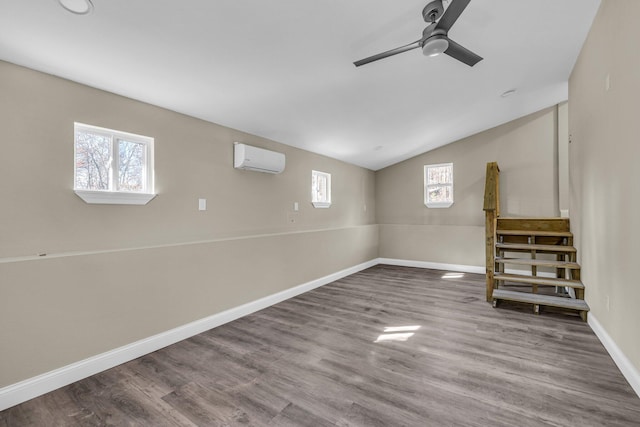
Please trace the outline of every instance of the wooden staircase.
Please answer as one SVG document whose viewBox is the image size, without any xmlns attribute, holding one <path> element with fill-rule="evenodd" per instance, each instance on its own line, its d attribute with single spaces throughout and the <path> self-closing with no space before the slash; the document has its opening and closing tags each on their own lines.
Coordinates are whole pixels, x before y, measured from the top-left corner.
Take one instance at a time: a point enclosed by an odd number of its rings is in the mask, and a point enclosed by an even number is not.
<svg viewBox="0 0 640 427">
<path fill-rule="evenodd" d="M 539 314 L 542 306 L 554 307 L 578 312 L 585 322 L 589 308 L 584 299 L 584 286 L 580 279 L 580 266 L 576 261 L 577 252 L 573 244 L 573 239 L 568 218 L 502 218 L 499 214 L 499 170 L 496 163 L 488 163 L 487 168 L 487 183 L 485 189 L 487 284 L 487 300 L 497 307 L 500 301 L 511 301 L 532 304 L 534 313 Z"/>
</svg>

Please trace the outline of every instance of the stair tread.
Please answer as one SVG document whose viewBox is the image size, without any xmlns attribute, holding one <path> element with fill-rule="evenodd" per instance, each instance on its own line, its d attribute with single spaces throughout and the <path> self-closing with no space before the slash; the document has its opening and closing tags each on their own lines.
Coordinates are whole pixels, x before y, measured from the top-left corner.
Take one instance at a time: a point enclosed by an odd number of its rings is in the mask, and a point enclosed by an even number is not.
<svg viewBox="0 0 640 427">
<path fill-rule="evenodd" d="M 500 235 L 521 236 L 536 236 L 559 237 L 571 237 L 574 235 L 568 231 L 555 231 L 533 230 L 524 230 L 502 229 L 496 230 L 496 234 Z"/>
<path fill-rule="evenodd" d="M 532 266 L 555 267 L 573 269 L 580 269 L 580 265 L 576 263 L 572 262 L 538 259 L 512 258 L 496 257 L 495 262 L 504 264 L 525 265 Z"/>
<path fill-rule="evenodd" d="M 555 286 L 570 287 L 576 289 L 584 289 L 585 287 L 581 281 L 577 280 L 571 280 L 559 278 L 552 278 L 536 276 L 531 276 L 511 274 L 495 273 L 494 279 L 500 281 L 508 281 L 535 284 L 545 286 Z"/>
<path fill-rule="evenodd" d="M 496 243 L 496 247 L 501 249 L 510 250 L 508 249 L 517 250 L 529 250 L 557 252 L 568 252 L 572 253 L 577 251 L 575 247 L 571 246 L 559 245 L 530 244 L 524 243 Z"/>
<path fill-rule="evenodd" d="M 528 293 L 498 289 L 493 289 L 493 299 L 497 299 L 515 301 L 550 306 L 573 309 L 584 311 L 589 311 L 589 308 L 585 300 L 562 297 Z"/>
</svg>

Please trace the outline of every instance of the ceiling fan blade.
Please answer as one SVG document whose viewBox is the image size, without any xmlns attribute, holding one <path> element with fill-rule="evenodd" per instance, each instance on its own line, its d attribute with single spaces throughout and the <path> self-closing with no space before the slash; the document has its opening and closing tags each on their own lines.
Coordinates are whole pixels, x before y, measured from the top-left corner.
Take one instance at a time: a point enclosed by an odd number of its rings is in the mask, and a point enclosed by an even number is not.
<svg viewBox="0 0 640 427">
<path fill-rule="evenodd" d="M 446 54 L 472 67 L 478 62 L 482 60 L 483 58 L 448 38 L 449 46 L 444 52 Z"/>
<path fill-rule="evenodd" d="M 451 3 L 445 11 L 444 15 L 440 19 L 436 27 L 436 30 L 443 30 L 447 33 L 468 5 L 470 2 L 470 0 L 452 0 Z"/>
<path fill-rule="evenodd" d="M 354 62 L 354 65 L 357 67 L 391 56 L 398 54 L 420 47 L 421 39 L 412 43 L 390 50 L 374 55 L 358 61 Z"/>
</svg>

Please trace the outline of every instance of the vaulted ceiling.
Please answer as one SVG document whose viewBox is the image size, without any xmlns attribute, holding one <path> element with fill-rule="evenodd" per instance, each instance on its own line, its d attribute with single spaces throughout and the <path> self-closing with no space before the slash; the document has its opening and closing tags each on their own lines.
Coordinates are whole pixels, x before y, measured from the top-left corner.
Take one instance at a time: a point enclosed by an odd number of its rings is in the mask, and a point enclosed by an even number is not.
<svg viewBox="0 0 640 427">
<path fill-rule="evenodd" d="M 445 55 L 426 57 L 417 49 L 357 68 L 353 61 L 418 40 L 425 25 L 421 13 L 428 0 L 387 1 L 383 0 L 213 0 L 93 0 L 94 11 L 87 15 L 74 15 L 61 8 L 57 0 L 0 0 L 0 59 L 28 67 L 375 170 L 566 100 L 568 78 L 599 6 L 600 0 L 472 0 L 451 30 L 448 37 L 485 58 L 472 68 Z M 515 88 L 516 92 L 507 98 L 500 95 Z"/>
</svg>

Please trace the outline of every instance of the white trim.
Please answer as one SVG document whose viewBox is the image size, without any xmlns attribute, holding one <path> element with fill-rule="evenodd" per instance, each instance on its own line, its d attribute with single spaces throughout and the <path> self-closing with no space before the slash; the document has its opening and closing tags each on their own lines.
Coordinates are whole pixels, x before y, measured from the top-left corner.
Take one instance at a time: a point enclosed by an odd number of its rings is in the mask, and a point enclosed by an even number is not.
<svg viewBox="0 0 640 427">
<path fill-rule="evenodd" d="M 485 267 L 387 258 L 377 258 L 294 287 L 164 332 L 106 352 L 0 389 L 0 411 L 11 407 L 74 382 L 119 365 L 221 325 L 350 275 L 379 264 L 433 269 L 471 273 L 485 274 Z M 593 315 L 589 314 L 588 323 L 633 389 L 640 397 L 640 374 Z"/>
<path fill-rule="evenodd" d="M 453 162 L 444 163 L 425 165 L 423 170 L 424 172 L 424 203 L 427 208 L 448 208 L 453 205 L 454 201 L 454 193 L 453 170 Z M 452 177 L 452 182 L 429 184 L 428 181 L 428 177 L 427 177 L 429 169 L 435 168 L 439 168 L 442 167 L 446 167 L 450 168 Z M 450 187 L 451 199 L 444 202 L 433 202 L 428 200 L 429 191 L 428 191 L 430 187 Z"/>
<path fill-rule="evenodd" d="M 155 198 L 157 194 L 110 191 L 101 191 L 79 190 L 77 189 L 73 191 L 88 204 L 115 204 L 138 205 L 145 205 L 154 198 Z"/>
<path fill-rule="evenodd" d="M 313 206 L 316 208 L 329 208 L 331 205 L 331 203 L 329 202 L 312 202 Z"/>
<path fill-rule="evenodd" d="M 57 369 L 0 389 L 0 411 L 11 407 L 74 382 L 124 363 L 234 320 L 298 295 L 378 264 L 378 260 L 374 259 L 360 264 L 265 297 L 161 333 Z"/>
<path fill-rule="evenodd" d="M 606 331 L 593 314 L 589 313 L 588 316 L 588 324 L 605 348 L 623 375 L 637 395 L 640 397 L 640 372 L 626 356 Z"/>
<path fill-rule="evenodd" d="M 154 189 L 154 138 L 122 131 L 99 127 L 78 122 L 74 122 L 74 164 L 76 159 L 78 145 L 77 136 L 79 132 L 98 134 L 111 139 L 111 158 L 109 162 L 109 189 L 100 191 L 77 188 L 77 163 L 74 167 L 74 192 L 87 203 L 94 204 L 118 204 L 145 205 L 156 196 Z M 119 191 L 117 183 L 117 176 L 120 170 L 118 151 L 118 146 L 121 141 L 136 143 L 144 146 L 144 176 L 143 187 L 140 192 Z"/>
<path fill-rule="evenodd" d="M 588 323 L 592 330 L 603 345 L 615 363 L 636 394 L 640 397 L 640 372 L 626 356 L 598 321 L 594 314 L 588 313 Z M 428 262 L 422 261 L 405 260 L 385 258 L 378 258 L 378 263 L 383 264 L 411 267 L 425 268 L 473 273 L 485 274 L 486 270 L 485 267 Z M 525 273 L 527 271 L 507 269 L 504 271 L 511 274 L 520 274 Z M 538 275 L 544 277 L 555 277 L 554 273 L 546 272 L 538 272 Z"/>
<path fill-rule="evenodd" d="M 590 313 L 588 316 L 588 324 L 606 349 L 621 372 L 635 392 L 640 398 L 640 372 L 624 354 L 598 321 L 594 315 Z M 423 268 L 471 273 L 486 274 L 486 268 L 482 267 L 465 265 L 438 263 L 422 261 L 396 259 L 388 258 L 378 258 L 378 263 L 383 264 L 399 266 Z M 512 274 L 520 274 L 527 273 L 527 271 L 520 270 L 506 269 L 505 272 Z M 552 272 L 538 272 L 538 275 L 544 277 L 556 277 Z"/>
<path fill-rule="evenodd" d="M 423 268 L 430 269 L 454 271 L 461 272 L 483 274 L 487 273 L 485 267 L 465 265 L 438 263 L 424 261 L 406 260 L 387 258 L 378 258 L 379 264 L 383 264 L 399 266 Z"/>
<path fill-rule="evenodd" d="M 329 208 L 331 205 L 331 173 L 312 170 L 311 200 L 314 207 L 317 208 Z M 318 200 L 318 195 L 319 191 L 318 186 L 318 180 L 321 176 L 325 181 L 324 196 L 323 200 Z"/>
<path fill-rule="evenodd" d="M 448 208 L 453 205 L 454 202 L 452 201 L 448 202 L 425 202 L 425 206 L 427 206 L 429 208 Z"/>
</svg>

